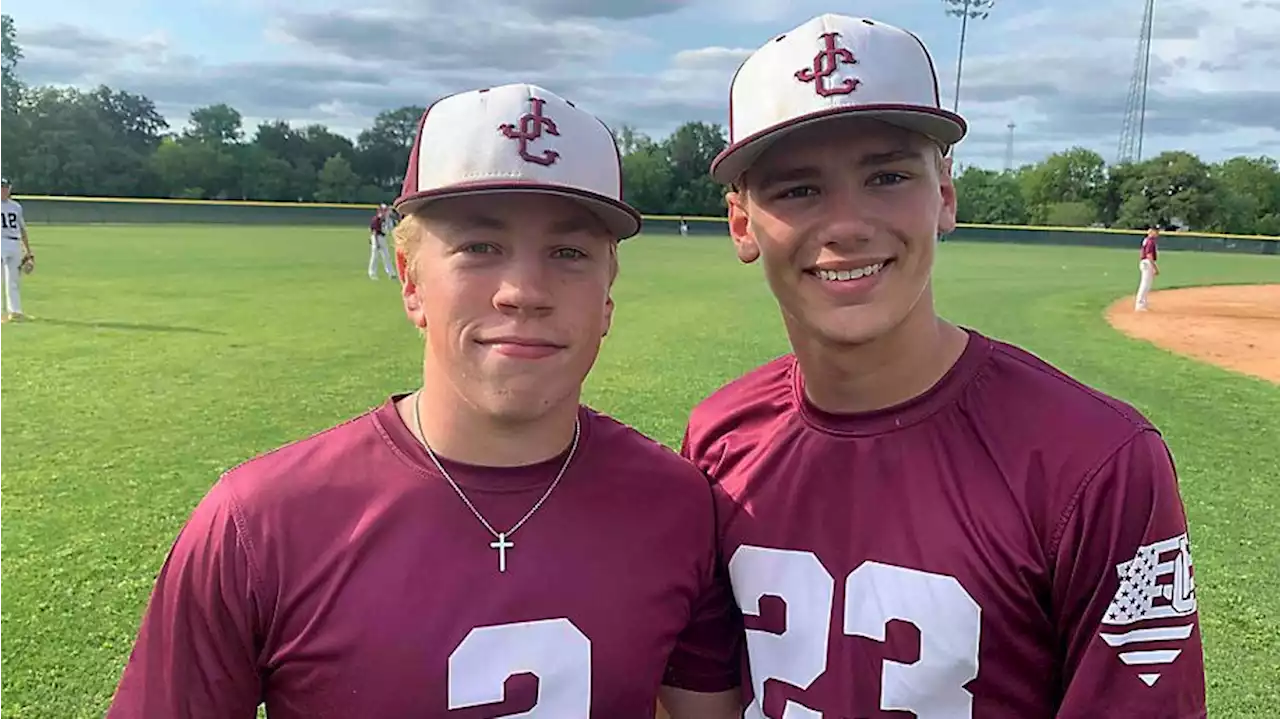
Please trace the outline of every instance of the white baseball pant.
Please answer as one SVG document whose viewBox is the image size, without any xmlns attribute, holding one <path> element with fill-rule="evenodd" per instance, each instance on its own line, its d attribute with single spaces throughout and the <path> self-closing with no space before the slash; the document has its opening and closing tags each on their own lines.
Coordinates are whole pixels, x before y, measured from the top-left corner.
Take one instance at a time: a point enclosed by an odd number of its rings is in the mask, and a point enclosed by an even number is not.
<svg viewBox="0 0 1280 719">
<path fill-rule="evenodd" d="M 376 279 L 377 275 L 376 269 L 378 256 L 381 256 L 382 264 L 387 276 L 394 279 L 396 276 L 391 260 L 385 236 L 377 233 L 371 233 L 370 242 L 371 250 L 368 267 L 368 274 L 370 279 Z"/>
<path fill-rule="evenodd" d="M 21 273 L 20 266 L 23 254 L 22 246 L 19 240 L 4 238 L 2 242 L 2 266 L 4 289 L 5 311 L 12 313 L 22 314 L 19 283 Z"/>
<path fill-rule="evenodd" d="M 1143 310 L 1147 309 L 1148 303 L 1148 295 L 1153 283 L 1155 272 L 1154 263 L 1149 259 L 1142 259 L 1140 262 L 1140 281 L 1135 302 L 1135 310 Z"/>
</svg>

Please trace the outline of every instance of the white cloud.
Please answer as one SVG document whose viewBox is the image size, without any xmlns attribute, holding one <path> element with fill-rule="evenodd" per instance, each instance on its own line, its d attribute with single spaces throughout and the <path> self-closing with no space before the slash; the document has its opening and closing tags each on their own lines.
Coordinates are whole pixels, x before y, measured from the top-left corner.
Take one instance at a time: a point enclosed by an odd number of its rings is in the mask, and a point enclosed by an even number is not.
<svg viewBox="0 0 1280 719">
<path fill-rule="evenodd" d="M 300 5 L 282 0 L 251 0 L 270 20 L 258 29 L 276 59 L 249 62 L 201 58 L 202 48 L 179 45 L 165 32 L 136 38 L 100 32 L 89 22 L 23 29 L 21 39 L 26 55 L 19 71 L 31 82 L 90 86 L 102 83 L 151 97 L 177 127 L 194 106 L 228 101 L 247 117 L 324 122 L 353 136 L 381 110 L 409 104 L 424 105 L 444 94 L 518 79 L 542 84 L 584 106 L 613 126 L 624 123 L 658 136 L 691 119 L 726 124 L 728 89 L 734 71 L 759 41 L 830 6 L 814 0 L 636 0 L 627 3 L 584 0 L 471 0 L 463 6 L 444 0 L 369 0 L 360 4 L 321 0 Z M 971 134 L 959 151 L 969 161 L 1001 166 L 1009 121 L 1014 120 L 1017 160 L 1026 161 L 1077 143 L 1113 158 L 1134 60 L 1141 7 L 1137 2 L 1098 16 L 1076 2 L 1028 10 L 1008 2 L 971 30 L 959 109 L 970 120 Z M 1280 0 L 1215 0 L 1211 8 L 1188 0 L 1163 0 L 1157 8 L 1151 64 L 1147 154 L 1165 147 L 1188 147 L 1212 158 L 1243 149 L 1280 155 L 1280 88 L 1274 80 L 1280 60 Z M 937 0 L 870 0 L 851 11 L 902 22 L 905 17 L 925 17 L 920 33 L 931 38 L 946 105 L 951 106 L 954 56 L 949 56 L 955 22 L 936 11 Z M 695 24 L 719 18 L 713 40 L 676 48 L 652 70 L 652 51 L 673 41 L 658 34 L 647 18 L 671 12 Z M 645 69 L 632 64 L 645 57 Z"/>
<path fill-rule="evenodd" d="M 1102 16 L 1065 6 L 1040 9 L 1000 21 L 1001 38 L 1035 37 L 1037 41 L 967 55 L 961 90 L 961 111 L 973 120 L 974 134 L 965 144 L 995 167 L 1003 160 L 1004 125 L 1011 119 L 1018 123 L 1014 140 L 1025 147 L 1062 148 L 1066 143 L 1088 146 L 1114 160 L 1136 55 L 1141 6 Z M 1258 0 L 1216 0 L 1211 12 L 1188 0 L 1169 0 L 1158 7 L 1153 23 L 1147 105 L 1145 156 L 1161 149 L 1183 146 L 1200 148 L 1209 156 L 1229 153 L 1222 141 L 1279 152 L 1275 119 L 1280 111 L 1280 90 L 1272 78 L 1280 53 L 1273 39 L 1280 36 L 1280 11 Z"/>
</svg>

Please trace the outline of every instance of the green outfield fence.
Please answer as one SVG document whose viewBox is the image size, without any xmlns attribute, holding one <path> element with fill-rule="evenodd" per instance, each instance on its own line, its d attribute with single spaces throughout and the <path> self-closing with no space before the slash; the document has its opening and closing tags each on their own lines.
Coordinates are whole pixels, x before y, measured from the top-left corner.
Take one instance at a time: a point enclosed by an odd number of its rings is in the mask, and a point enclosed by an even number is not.
<svg viewBox="0 0 1280 719">
<path fill-rule="evenodd" d="M 196 224 L 215 223 L 236 224 L 365 226 L 376 205 L 165 199 L 110 198 L 55 196 L 14 196 L 23 204 L 26 221 L 31 224 Z M 1056 244 L 1132 248 L 1140 242 L 1143 231 L 1087 228 L 963 224 L 944 239 L 950 241 L 999 242 L 1031 244 Z M 1253 236 L 1188 232 L 1163 232 L 1161 240 L 1161 250 L 1181 250 L 1248 253 L 1270 255 L 1280 255 L 1280 236 Z M 686 217 L 691 236 L 726 236 L 725 218 Z M 676 234 L 681 217 L 676 216 L 644 216 L 645 232 Z"/>
<path fill-rule="evenodd" d="M 1097 228 L 962 224 L 944 239 L 961 241 L 1092 246 L 1132 249 L 1140 245 L 1146 231 Z M 1160 238 L 1160 250 L 1183 250 L 1213 252 L 1234 252 L 1269 255 L 1280 255 L 1280 236 L 1242 235 L 1211 233 L 1163 231 Z"/>
</svg>

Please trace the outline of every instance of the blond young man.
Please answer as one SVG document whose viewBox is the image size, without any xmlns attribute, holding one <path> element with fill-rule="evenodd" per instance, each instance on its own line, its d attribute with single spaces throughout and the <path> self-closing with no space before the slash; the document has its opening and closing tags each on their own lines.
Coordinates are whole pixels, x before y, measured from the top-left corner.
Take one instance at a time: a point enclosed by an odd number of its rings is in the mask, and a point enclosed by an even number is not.
<svg viewBox="0 0 1280 719">
<path fill-rule="evenodd" d="M 640 216 L 621 200 L 620 162 L 612 136 L 599 120 L 542 87 L 516 84 L 452 95 L 433 104 L 422 119 L 396 209 L 405 215 L 394 232 L 404 312 L 425 340 L 421 387 L 350 421 L 247 462 L 225 474 L 197 507 L 164 565 L 109 715 L 113 719 L 251 718 L 262 701 L 273 719 L 332 717 L 571 717 L 652 719 L 659 699 L 675 719 L 728 718 L 739 711 L 737 615 L 717 569 L 712 493 L 703 475 L 675 453 L 580 402 L 580 391 L 612 320 L 618 242 L 639 232 Z"/>
</svg>

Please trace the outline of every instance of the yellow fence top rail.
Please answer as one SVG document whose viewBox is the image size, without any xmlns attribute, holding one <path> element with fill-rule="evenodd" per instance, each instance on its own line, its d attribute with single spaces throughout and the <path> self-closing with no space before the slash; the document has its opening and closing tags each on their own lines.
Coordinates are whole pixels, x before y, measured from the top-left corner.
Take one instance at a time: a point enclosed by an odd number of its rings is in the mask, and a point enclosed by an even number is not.
<svg viewBox="0 0 1280 719">
<path fill-rule="evenodd" d="M 377 204 L 352 203 L 286 202 L 247 200 L 215 200 L 193 199 L 26 195 L 14 195 L 15 199 L 63 202 L 80 202 L 142 204 L 191 205 L 250 207 L 287 207 L 300 209 L 319 208 L 376 210 Z M 1144 235 L 1145 230 L 1089 227 L 1009 225 L 958 223 L 957 228 L 1024 231 L 1040 231 Z M 1162 231 L 1161 235 L 1227 239 L 1280 241 L 1280 236 L 1260 235 L 1247 235 L 1190 231 Z M 652 220 L 726 223 L 726 217 L 712 217 L 669 215 L 643 215 L 644 220 Z"/>
</svg>

